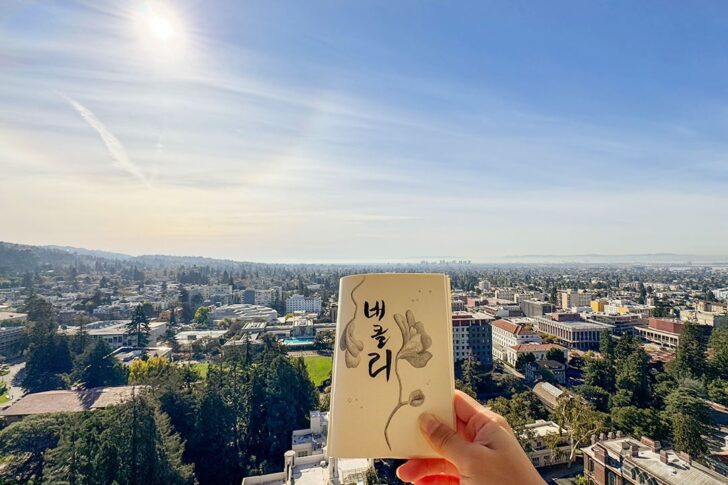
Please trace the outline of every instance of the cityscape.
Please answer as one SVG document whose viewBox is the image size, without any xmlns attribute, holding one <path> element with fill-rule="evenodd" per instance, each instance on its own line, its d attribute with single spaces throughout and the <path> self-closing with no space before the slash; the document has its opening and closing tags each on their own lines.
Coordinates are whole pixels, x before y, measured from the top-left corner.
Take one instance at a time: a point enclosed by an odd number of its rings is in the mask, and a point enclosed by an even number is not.
<svg viewBox="0 0 728 485">
<path fill-rule="evenodd" d="M 361 272 L 442 272 L 452 280 L 452 325 L 456 386 L 506 418 L 531 461 L 544 478 L 559 483 L 726 483 L 728 466 L 728 263 L 614 264 L 482 264 L 465 261 L 423 261 L 418 264 L 364 265 L 298 265 L 253 263 L 203 258 L 122 255 L 70 248 L 1 244 L 0 249 L 0 348 L 3 378 L 0 476 L 3 483 L 77 480 L 103 484 L 142 476 L 167 483 L 398 483 L 393 460 L 337 459 L 326 455 L 331 376 L 331 357 L 335 342 L 339 278 Z M 107 460 L 122 460 L 126 465 L 109 469 Z"/>
<path fill-rule="evenodd" d="M 0 5 L 0 485 L 397 485 L 728 485 L 728 40 L 727 2 L 518 0 L 457 1 L 207 0 L 1 0 Z"/>
</svg>

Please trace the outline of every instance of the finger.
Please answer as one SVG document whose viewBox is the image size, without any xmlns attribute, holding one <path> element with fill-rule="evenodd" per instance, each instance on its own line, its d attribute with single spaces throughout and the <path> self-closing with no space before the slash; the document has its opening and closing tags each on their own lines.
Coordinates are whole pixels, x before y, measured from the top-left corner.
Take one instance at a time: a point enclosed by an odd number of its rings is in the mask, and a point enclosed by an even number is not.
<svg viewBox="0 0 728 485">
<path fill-rule="evenodd" d="M 456 477 L 444 475 L 438 476 L 431 476 L 425 477 L 415 482 L 414 481 L 414 485 L 456 485 L 460 483 L 460 478 Z"/>
<path fill-rule="evenodd" d="M 411 326 L 414 326 L 416 322 L 416 320 L 412 311 L 408 309 L 406 312 L 407 323 Z"/>
<path fill-rule="evenodd" d="M 440 421 L 434 415 L 427 413 L 423 413 L 418 420 L 420 428 L 431 447 L 439 454 L 460 469 L 463 467 L 459 464 L 466 464 L 473 455 L 478 446 L 472 444 L 466 441 L 454 430 Z"/>
<path fill-rule="evenodd" d="M 469 395 L 459 390 L 455 390 L 454 407 L 457 418 L 467 423 L 473 416 L 486 410 L 487 409 Z"/>
<path fill-rule="evenodd" d="M 446 475 L 459 476 L 457 468 L 451 463 L 443 459 L 411 459 L 398 468 L 396 473 L 400 480 L 407 482 L 416 482 L 427 476 L 438 475 Z"/>
</svg>

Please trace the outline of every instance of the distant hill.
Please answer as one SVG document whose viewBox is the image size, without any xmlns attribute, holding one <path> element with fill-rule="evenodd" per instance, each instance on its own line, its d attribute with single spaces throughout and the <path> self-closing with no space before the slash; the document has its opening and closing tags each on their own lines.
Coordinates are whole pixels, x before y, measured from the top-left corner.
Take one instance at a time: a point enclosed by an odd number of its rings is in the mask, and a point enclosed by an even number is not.
<svg viewBox="0 0 728 485">
<path fill-rule="evenodd" d="M 97 250 L 92 250 L 81 248 L 66 246 L 47 245 L 38 247 L 51 249 L 78 255 L 91 256 L 113 260 L 115 259 L 120 260 L 128 260 L 134 258 L 133 256 L 121 253 L 112 252 Z"/>
<path fill-rule="evenodd" d="M 626 263 L 632 264 L 669 263 L 723 263 L 728 262 L 728 256 L 712 255 L 697 255 L 670 253 L 649 253 L 647 254 L 616 254 L 614 255 L 598 254 L 555 255 L 543 254 L 517 255 L 505 256 L 499 259 L 510 262 L 527 262 L 574 263 L 603 263 L 607 264 Z"/>
</svg>

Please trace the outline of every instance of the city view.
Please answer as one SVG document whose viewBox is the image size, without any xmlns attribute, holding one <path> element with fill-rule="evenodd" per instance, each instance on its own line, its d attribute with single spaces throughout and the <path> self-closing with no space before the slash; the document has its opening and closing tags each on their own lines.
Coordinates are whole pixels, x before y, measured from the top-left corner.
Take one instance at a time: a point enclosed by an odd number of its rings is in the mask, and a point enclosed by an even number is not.
<svg viewBox="0 0 728 485">
<path fill-rule="evenodd" d="M 728 6 L 719 3 L 94 1 L 0 2 L 0 484 L 728 484 L 728 140 L 725 79 L 728 74 Z M 340 314 L 340 279 L 358 273 L 437 273 L 449 276 L 452 367 L 429 363 L 433 332 L 408 311 L 394 317 L 402 333 L 401 351 L 394 358 L 400 396 L 386 425 L 403 406 L 419 415 L 411 433 L 422 433 L 440 458 L 409 454 L 401 459 L 331 456 L 333 362 L 357 346 Z M 423 411 L 433 398 L 418 390 L 403 396 L 397 358 L 421 373 L 451 368 L 455 430 Z M 387 328 L 371 336 L 383 345 Z"/>
</svg>

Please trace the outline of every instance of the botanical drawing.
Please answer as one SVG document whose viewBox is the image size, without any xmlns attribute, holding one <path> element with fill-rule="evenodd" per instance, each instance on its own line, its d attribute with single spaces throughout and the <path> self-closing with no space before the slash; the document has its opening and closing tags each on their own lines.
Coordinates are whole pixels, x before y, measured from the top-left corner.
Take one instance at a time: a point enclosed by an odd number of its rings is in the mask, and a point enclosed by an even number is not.
<svg viewBox="0 0 728 485">
<path fill-rule="evenodd" d="M 402 401 L 402 381 L 399 371 L 399 360 L 407 360 L 414 368 L 423 368 L 433 356 L 427 349 L 432 345 L 432 339 L 425 331 L 423 323 L 418 321 L 411 310 L 406 310 L 406 318 L 399 314 L 395 314 L 394 318 L 402 334 L 402 345 L 394 360 L 394 369 L 399 388 L 397 404 L 393 409 L 385 425 L 384 434 L 386 442 L 391 451 L 391 446 L 388 434 L 388 428 L 395 414 L 404 406 L 409 405 L 415 407 L 421 406 L 426 398 L 421 389 L 413 390 L 406 401 Z"/>
<path fill-rule="evenodd" d="M 344 331 L 340 339 L 340 350 L 345 351 L 345 360 L 347 368 L 356 368 L 360 361 L 360 354 L 364 348 L 363 343 L 354 337 L 355 326 L 355 322 L 358 311 L 358 305 L 354 293 L 364 282 L 366 278 L 365 276 L 352 290 L 350 295 L 354 305 L 354 312 L 351 319 L 347 323 L 345 326 Z"/>
</svg>

